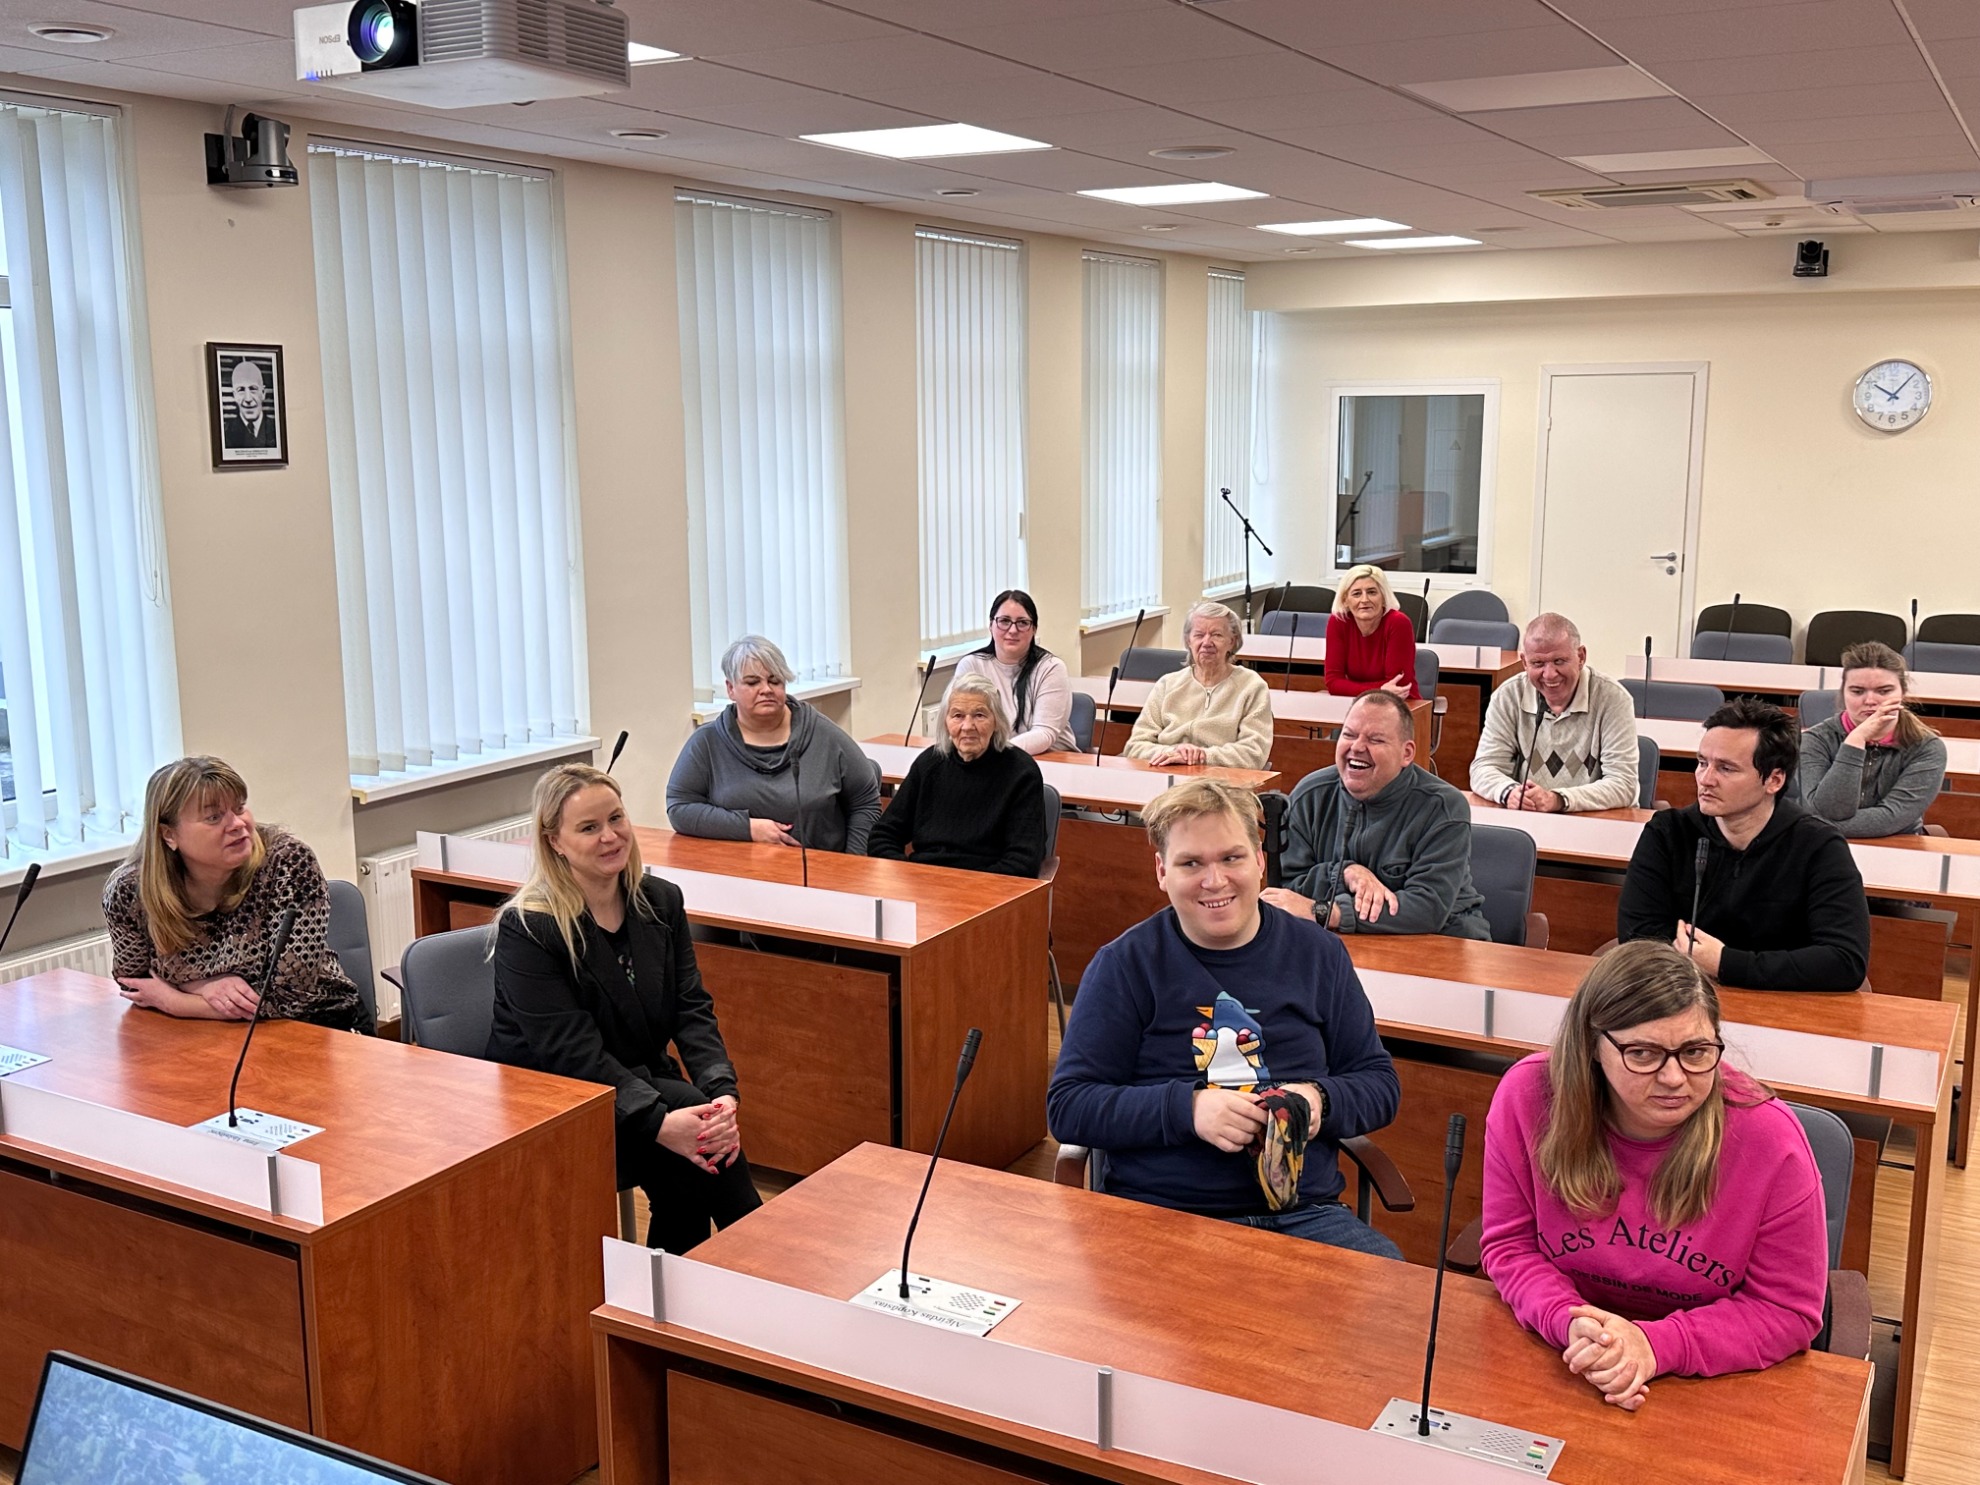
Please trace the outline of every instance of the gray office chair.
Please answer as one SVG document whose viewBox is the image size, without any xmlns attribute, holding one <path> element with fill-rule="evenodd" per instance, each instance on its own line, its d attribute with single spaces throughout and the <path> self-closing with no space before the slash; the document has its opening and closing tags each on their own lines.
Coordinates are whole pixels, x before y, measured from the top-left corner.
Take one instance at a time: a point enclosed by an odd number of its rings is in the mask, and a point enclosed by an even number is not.
<svg viewBox="0 0 1980 1485">
<path fill-rule="evenodd" d="M 1918 643 L 1925 643 L 1980 647 L 1980 614 L 1955 613 L 1929 616 L 1919 621 L 1915 638 Z"/>
<path fill-rule="evenodd" d="M 1913 670 L 1929 674 L 1980 674 L 1980 644 L 1938 642 L 1921 639 L 1908 648 L 1906 659 Z"/>
<path fill-rule="evenodd" d="M 1871 1308 L 1867 1280 L 1863 1274 L 1839 1268 L 1854 1165 L 1854 1138 L 1842 1119 L 1831 1111 L 1792 1103 L 1785 1103 L 1804 1127 L 1823 1187 L 1828 1245 L 1830 1314 L 1826 1352 L 1868 1360 L 1870 1353 Z"/>
<path fill-rule="evenodd" d="M 1324 639 L 1330 614 L 1326 612 L 1309 611 L 1287 608 L 1277 608 L 1265 614 L 1258 625 L 1257 632 L 1262 635 L 1294 636 L 1297 625 L 1297 637 L 1304 639 Z"/>
<path fill-rule="evenodd" d="M 1503 623 L 1509 621 L 1509 613 L 1505 604 L 1495 593 L 1481 589 L 1465 589 L 1452 594 L 1441 602 L 1435 610 L 1433 620 L 1485 620 Z"/>
<path fill-rule="evenodd" d="M 1433 759 L 1441 743 L 1441 734 L 1444 718 L 1448 710 L 1449 698 L 1439 695 L 1441 669 L 1439 659 L 1434 650 L 1421 646 L 1415 652 L 1415 679 L 1418 692 L 1423 700 L 1432 704 L 1432 723 L 1430 752 Z"/>
<path fill-rule="evenodd" d="M 1097 704 L 1093 697 L 1082 692 L 1073 692 L 1068 723 L 1077 751 L 1086 752 L 1092 751 Z"/>
<path fill-rule="evenodd" d="M 1505 827 L 1471 826 L 1471 872 L 1474 885 L 1485 899 L 1483 907 L 1494 942 L 1545 949 L 1551 933 L 1545 915 L 1531 911 L 1537 864 L 1537 848 L 1533 838 L 1522 831 Z"/>
<path fill-rule="evenodd" d="M 356 986 L 368 1021 L 375 1031 L 377 1016 L 377 997 L 365 902 L 362 892 L 353 883 L 332 879 L 328 883 L 329 893 L 328 946 L 336 957 L 347 978 Z"/>
<path fill-rule="evenodd" d="M 1821 724 L 1835 716 L 1838 708 L 1836 692 L 1827 690 L 1806 690 L 1801 693 L 1797 703 L 1797 713 L 1800 729 L 1805 730 Z"/>
<path fill-rule="evenodd" d="M 1902 650 L 1908 639 L 1907 622 L 1899 616 L 1872 611 L 1841 610 L 1819 612 L 1810 619 L 1804 642 L 1803 663 L 1820 666 L 1839 666 L 1844 650 L 1859 642 L 1872 641 L 1882 642 L 1894 650 Z"/>
<path fill-rule="evenodd" d="M 1430 643 L 1447 644 L 1515 650 L 1519 647 L 1520 635 L 1518 627 L 1508 621 L 1446 617 L 1442 608 L 1430 624 Z"/>
<path fill-rule="evenodd" d="M 1711 685 L 1625 678 L 1620 683 L 1633 700 L 1635 716 L 1645 718 L 1703 721 L 1725 703 L 1722 689 Z"/>
<path fill-rule="evenodd" d="M 1737 632 L 1745 634 L 1766 634 L 1792 638 L 1793 618 L 1786 610 L 1763 604 L 1742 602 L 1737 609 Z M 1733 627 L 1733 605 L 1728 603 L 1709 605 L 1700 612 L 1694 626 L 1694 632 L 1725 632 Z"/>
<path fill-rule="evenodd" d="M 1260 618 L 1280 609 L 1319 613 L 1331 612 L 1335 597 L 1334 589 L 1317 585 L 1297 584 L 1287 582 L 1275 588 L 1253 591 Z"/>
<path fill-rule="evenodd" d="M 1055 879 L 1059 864 L 1056 845 L 1062 812 L 1062 797 L 1054 786 L 1046 783 L 1043 787 L 1044 805 L 1044 850 L 1038 878 L 1048 884 L 1048 980 L 1060 1034 L 1063 1039 L 1066 1015 L 1063 989 L 1050 932 L 1051 907 L 1049 886 Z"/>
<path fill-rule="evenodd" d="M 1794 658 L 1791 636 L 1751 633 L 1743 631 L 1738 633 L 1722 631 L 1701 631 L 1695 634 L 1691 646 L 1690 657 L 1694 659 L 1726 660 L 1755 663 L 1790 664 Z"/>
<path fill-rule="evenodd" d="M 1188 660 L 1187 651 L 1180 649 L 1145 647 L 1133 647 L 1122 651 L 1119 661 L 1120 680 L 1153 681 L 1184 667 Z"/>
<path fill-rule="evenodd" d="M 1661 764 L 1661 751 L 1659 745 L 1652 738 L 1639 734 L 1637 740 L 1639 783 L 1638 808 L 1650 809 L 1656 808 L 1656 792 Z"/>
<path fill-rule="evenodd" d="M 1429 606 L 1426 598 L 1420 593 L 1396 592 L 1395 596 L 1398 607 L 1411 621 L 1415 638 L 1419 644 L 1427 641 L 1429 618 Z"/>
</svg>

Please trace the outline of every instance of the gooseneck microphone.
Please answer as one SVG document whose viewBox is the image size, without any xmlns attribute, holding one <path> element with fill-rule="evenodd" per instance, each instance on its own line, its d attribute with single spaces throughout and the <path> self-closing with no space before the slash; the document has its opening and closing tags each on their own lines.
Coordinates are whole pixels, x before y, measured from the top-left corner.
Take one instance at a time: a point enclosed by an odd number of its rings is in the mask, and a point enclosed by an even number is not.
<svg viewBox="0 0 1980 1485">
<path fill-rule="evenodd" d="M 297 914 L 297 907 L 292 904 L 283 910 L 277 922 L 270 948 L 257 989 L 258 999 L 242 1043 L 230 1084 L 228 1098 L 228 1124 L 231 1129 L 237 1127 L 237 1093 L 238 1083 L 255 1029 L 263 1018 L 262 1012 L 274 989 L 280 960 L 291 934 Z"/>
<path fill-rule="evenodd" d="M 1701 838 L 1697 843 L 1694 856 L 1694 890 L 1690 916 L 1688 920 L 1689 927 L 1688 956 L 1694 952 L 1698 928 L 1697 917 L 1702 895 L 1702 888 L 1709 856 L 1709 839 Z"/>
<path fill-rule="evenodd" d="M 1430 1435 L 1430 1399 L 1441 1302 L 1441 1293 L 1446 1265 L 1455 1182 L 1462 1164 L 1467 1119 L 1460 1112 L 1449 1115 L 1444 1161 L 1445 1182 L 1433 1298 L 1417 1432 L 1421 1438 Z"/>
<path fill-rule="evenodd" d="M 899 1275 L 899 1298 L 904 1301 L 909 1299 L 909 1257 L 916 1228 L 960 1093 L 972 1069 L 982 1038 L 981 1028 L 971 1028 L 967 1034 L 960 1054 L 953 1088 L 930 1160 L 929 1166 L 906 1233 Z"/>
<path fill-rule="evenodd" d="M 1643 715 L 1647 717 L 1649 713 L 1649 690 L 1651 681 L 1653 637 L 1646 634 L 1644 645 L 1644 678 L 1645 690 Z"/>
<path fill-rule="evenodd" d="M 1907 647 L 1914 655 L 1917 638 L 1919 600 L 1914 597 L 1910 602 L 1910 630 Z"/>
<path fill-rule="evenodd" d="M 937 656 L 930 652 L 922 669 L 922 678 L 908 726 L 903 735 L 903 746 L 909 746 L 915 723 L 919 718 L 927 685 L 932 673 Z"/>
<path fill-rule="evenodd" d="M 1428 599 L 1432 580 L 1426 577 L 1423 582 L 1422 597 L 1424 608 L 1424 615 L 1422 623 L 1422 629 L 1415 634 L 1416 642 L 1420 644 L 1427 642 L 1427 635 L 1429 624 L 1429 610 Z"/>
<path fill-rule="evenodd" d="M 808 888 L 808 853 L 802 830 L 802 813 L 803 805 L 801 779 L 801 756 L 794 748 L 790 753 L 794 783 L 795 808 L 790 833 L 796 838 L 800 852 L 801 874 L 801 885 Z"/>
<path fill-rule="evenodd" d="M 1736 591 L 1731 607 L 1726 635 L 1722 647 L 1722 661 L 1728 659 L 1733 636 L 1735 632 L 1742 595 Z"/>
<path fill-rule="evenodd" d="M 1100 710 L 1096 732 L 1094 758 L 1096 767 L 1100 766 L 1103 749 L 1106 726 L 1111 713 L 1111 703 L 1120 675 L 1120 668 L 1118 664 L 1111 669 L 1106 701 Z"/>
<path fill-rule="evenodd" d="M 1284 679 L 1282 689 L 1287 691 L 1291 690 L 1291 679 L 1300 621 L 1301 613 L 1295 609 L 1292 613 L 1291 635 L 1289 639 Z"/>
<path fill-rule="evenodd" d="M 613 770 L 629 740 L 629 731 L 622 729 L 609 756 L 607 765 L 604 772 L 609 775 Z"/>
<path fill-rule="evenodd" d="M 13 908 L 4 930 L 0 930 L 0 951 L 4 951 L 5 945 L 21 912 L 22 908 L 33 890 L 41 871 L 41 863 L 37 861 L 27 865 L 19 882 Z"/>
</svg>

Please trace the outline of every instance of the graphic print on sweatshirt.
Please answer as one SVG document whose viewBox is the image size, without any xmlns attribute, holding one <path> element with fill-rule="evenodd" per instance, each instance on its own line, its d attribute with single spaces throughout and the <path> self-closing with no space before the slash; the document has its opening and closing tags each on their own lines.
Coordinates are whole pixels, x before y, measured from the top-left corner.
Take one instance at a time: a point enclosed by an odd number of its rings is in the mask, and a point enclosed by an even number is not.
<svg viewBox="0 0 1980 1485">
<path fill-rule="evenodd" d="M 1220 991 L 1213 1005 L 1196 1007 L 1207 1020 L 1196 1027 L 1192 1035 L 1195 1065 L 1207 1084 L 1239 1091 L 1250 1091 L 1272 1079 L 1262 1059 L 1263 1037 L 1254 1013 L 1227 993 Z"/>
</svg>

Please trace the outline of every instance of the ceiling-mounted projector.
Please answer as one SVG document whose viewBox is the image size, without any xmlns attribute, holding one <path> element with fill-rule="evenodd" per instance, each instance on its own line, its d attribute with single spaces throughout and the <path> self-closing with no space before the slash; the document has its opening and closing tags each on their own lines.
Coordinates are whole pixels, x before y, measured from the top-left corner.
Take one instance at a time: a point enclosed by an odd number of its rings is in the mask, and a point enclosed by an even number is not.
<svg viewBox="0 0 1980 1485">
<path fill-rule="evenodd" d="M 623 12 L 595 0 L 342 0 L 293 12 L 298 80 L 441 108 L 461 108 L 600 94 L 629 87 L 628 24 Z"/>
</svg>

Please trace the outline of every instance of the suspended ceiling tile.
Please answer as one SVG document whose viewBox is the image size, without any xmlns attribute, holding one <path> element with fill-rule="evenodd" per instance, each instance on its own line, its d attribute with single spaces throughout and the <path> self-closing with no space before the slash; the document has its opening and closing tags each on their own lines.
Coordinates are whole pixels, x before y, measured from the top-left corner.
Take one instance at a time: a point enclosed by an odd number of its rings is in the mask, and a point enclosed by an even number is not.
<svg viewBox="0 0 1980 1485">
<path fill-rule="evenodd" d="M 1744 5 L 1687 14 L 1680 18 L 1661 16 L 1605 21 L 1595 28 L 1602 39 L 1642 65 L 1746 57 L 1770 57 L 1805 52 L 1909 43 L 1909 36 L 1895 8 L 1887 4 L 1864 4 L 1862 0 L 1821 0 L 1817 3 Z"/>
<path fill-rule="evenodd" d="M 1143 149 L 1203 142 L 1202 136 L 1216 132 L 1205 128 L 1202 122 L 1186 114 L 1150 105 L 1127 104 L 1113 109 L 1027 119 L 1023 133 L 1058 146 L 1076 148 L 1127 143 L 1139 145 Z M 1200 171 L 1227 163 L 1214 160 L 1181 167 L 1190 178 L 1216 179 L 1215 171 L 1205 174 Z"/>
<path fill-rule="evenodd" d="M 267 32 L 80 0 L 49 0 L 46 5 L 9 0 L 0 19 L 0 44 L 49 57 L 51 66 L 64 66 L 75 60 L 118 62 L 209 47 L 220 47 L 265 40 Z M 28 29 L 31 25 L 53 21 L 99 26 L 114 33 L 102 42 L 81 46 L 42 39 Z"/>
<path fill-rule="evenodd" d="M 1801 120 L 1868 116 L 1926 111 L 1943 105 L 1943 96 L 1936 85 L 1930 82 L 1872 83 L 1772 92 L 1731 91 L 1713 95 L 1696 95 L 1694 99 L 1701 108 L 1739 132 L 1750 134 L 1751 127 L 1773 120 Z"/>
<path fill-rule="evenodd" d="M 1192 112 L 1230 126 L 1272 134 L 1287 130 L 1325 125 L 1394 122 L 1447 117 L 1439 111 L 1414 98 L 1336 73 L 1337 82 L 1324 93 L 1199 102 L 1190 106 Z"/>
<path fill-rule="evenodd" d="M 697 57 L 720 56 L 731 52 L 826 44 L 896 34 L 898 27 L 847 8 L 804 0 L 721 0 L 717 5 L 701 0 L 641 0 L 628 7 L 632 33 L 643 42 Z"/>
<path fill-rule="evenodd" d="M 1103 67 L 1128 67 L 1272 52 L 1272 44 L 1240 29 L 1221 24 L 1211 15 L 1178 5 L 1133 17 L 1132 25 L 1108 15 L 1071 16 L 1058 19 L 976 27 L 951 33 L 954 40 L 993 54 L 1075 76 Z M 995 14 L 989 6 L 982 13 Z"/>
<path fill-rule="evenodd" d="M 1730 58 L 1706 61 L 1661 63 L 1654 66 L 1655 74 L 1681 94 L 1697 99 L 1720 95 L 1747 95 L 1848 86 L 1907 84 L 1931 85 L 1931 75 L 1915 44 L 1906 43 L 1832 51 L 1800 52 L 1782 56 Z"/>
<path fill-rule="evenodd" d="M 1777 158 L 1794 145 L 1875 137 L 1892 140 L 1944 134 L 1957 129 L 1957 121 L 1949 109 L 1942 107 L 1932 110 L 1893 115 L 1779 121 L 1762 124 L 1749 133 L 1755 144 Z"/>
<path fill-rule="evenodd" d="M 1944 39 L 1965 38 L 1980 38 L 1980 6 L 1973 5 L 1972 0 L 1905 0 L 1905 8 L 1921 35 L 1930 43 Z"/>
<path fill-rule="evenodd" d="M 1949 81 L 1980 77 L 1980 34 L 1971 39 L 1947 40 L 1933 43 L 1929 49 L 1930 56 L 1940 75 Z M 1980 15 L 1980 4 L 1974 4 L 1975 13 Z"/>
<path fill-rule="evenodd" d="M 1403 43 L 1319 48 L 1322 59 L 1375 81 L 1400 86 L 1423 83 L 1621 66 L 1625 60 L 1580 30 L 1558 21 L 1550 25 L 1465 35 L 1431 37 Z"/>
<path fill-rule="evenodd" d="M 945 35 L 982 25 L 985 9 L 982 0 L 834 0 L 842 8 L 915 29 Z M 1167 9 L 1173 0 L 997 0 L 995 12 L 1000 21 L 1013 24 L 1052 20 L 1072 16 L 1108 16 L 1123 20 L 1137 12 L 1148 13 Z"/>
<path fill-rule="evenodd" d="M 1558 24 L 1557 16 L 1538 0 L 1430 0 L 1413 4 L 1322 5 L 1312 0 L 1245 0 L 1221 12 L 1230 22 L 1313 54 L 1332 47 L 1390 43 L 1453 35 L 1469 35 Z"/>
<path fill-rule="evenodd" d="M 1611 21 L 1671 16 L 1680 23 L 1686 23 L 1690 17 L 1726 8 L 1726 0 L 1550 0 L 1558 9 L 1572 19 L 1599 32 Z M 1808 0 L 1738 0 L 1741 9 L 1782 8 L 1803 4 Z"/>
<path fill-rule="evenodd" d="M 1289 51 L 1275 50 L 1238 56 L 1194 59 L 1127 68 L 1103 68 L 1082 72 L 1084 79 L 1098 86 L 1155 103 L 1178 106 L 1209 102 L 1287 96 L 1317 96 L 1353 81 L 1335 69 Z"/>
</svg>

